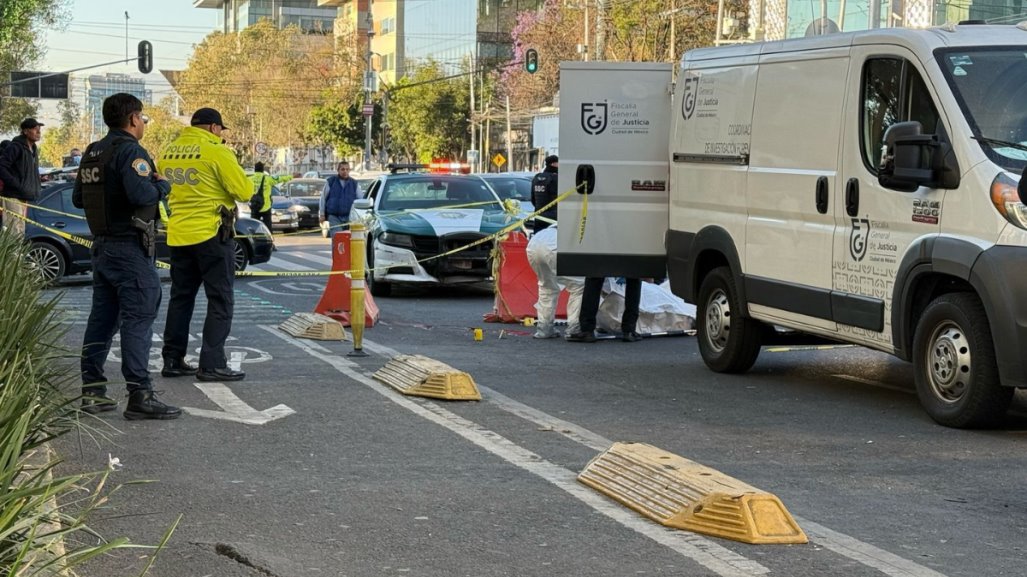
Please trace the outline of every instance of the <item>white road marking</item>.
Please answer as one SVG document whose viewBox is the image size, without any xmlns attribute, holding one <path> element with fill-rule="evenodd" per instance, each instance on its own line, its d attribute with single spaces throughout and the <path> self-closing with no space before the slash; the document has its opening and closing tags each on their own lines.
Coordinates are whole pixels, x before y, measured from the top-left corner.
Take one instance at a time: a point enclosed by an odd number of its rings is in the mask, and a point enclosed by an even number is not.
<svg viewBox="0 0 1027 577">
<path fill-rule="evenodd" d="M 322 256 L 315 254 L 299 251 L 288 251 L 286 254 L 306 260 L 314 262 L 319 264 L 326 265 L 330 268 L 334 264 L 331 258 Z"/>
<path fill-rule="evenodd" d="M 735 575 L 743 565 L 751 565 L 744 574 L 757 575 L 769 572 L 767 568 L 697 535 L 660 526 L 610 502 L 605 497 L 597 501 L 579 494 L 582 485 L 576 482 L 576 473 L 543 460 L 535 454 L 480 426 L 455 415 L 431 402 L 417 403 L 360 373 L 357 365 L 339 357 L 319 354 L 305 343 L 281 334 L 273 327 L 259 325 L 264 329 L 334 366 L 337 370 L 372 388 L 394 402 L 451 430 L 508 461 L 533 473 L 561 488 L 600 512 L 628 527 L 702 564 L 720 575 Z M 890 577 L 947 577 L 941 573 L 806 519 L 793 515 L 812 542 L 838 554 L 875 569 Z M 605 451 L 614 442 L 589 430 L 519 402 L 486 387 L 479 385 L 485 401 L 537 425 L 549 428 L 571 440 L 598 451 Z M 400 354 L 395 349 L 364 339 L 363 347 L 384 357 Z M 730 572 L 724 573 L 705 563 L 711 556 L 719 567 L 726 565 Z M 512 459 L 521 457 L 523 452 L 532 458 L 525 465 Z M 485 436 L 481 441 L 471 437 L 472 432 Z M 834 375 L 861 382 L 857 377 Z M 594 497 L 595 493 L 588 489 L 587 495 Z M 495 440 L 500 446 L 494 447 L 490 442 Z M 427 411 L 436 418 L 423 415 Z M 867 383 L 887 387 L 882 383 Z"/>
<path fill-rule="evenodd" d="M 282 269 L 289 271 L 308 271 L 313 270 L 309 267 L 304 265 L 295 264 L 289 261 L 279 257 L 274 257 L 267 263 L 254 266 L 251 269 L 261 271 L 267 271 L 269 266 L 270 267 Z"/>
<path fill-rule="evenodd" d="M 275 327 L 260 325 L 266 331 L 334 367 L 337 371 L 366 386 L 406 409 L 455 433 L 480 447 L 560 488 L 598 512 L 696 562 L 723 577 L 750 577 L 769 573 L 769 569 L 710 540 L 693 534 L 663 527 L 619 505 L 576 481 L 576 473 L 545 460 L 536 454 L 521 447 L 500 435 L 455 414 L 432 402 L 418 402 L 398 394 L 391 388 L 375 381 L 363 373 L 360 366 L 342 357 L 318 352 L 307 344 L 282 333 Z M 392 350 L 385 347 L 375 346 L 379 350 Z"/>
<path fill-rule="evenodd" d="M 188 407 L 183 407 L 183 410 L 192 415 L 253 425 L 262 425 L 295 413 L 294 409 L 282 404 L 258 412 L 236 396 L 228 387 L 221 383 L 211 382 L 198 382 L 193 384 L 198 388 L 212 401 L 224 410 L 218 411 Z"/>
</svg>

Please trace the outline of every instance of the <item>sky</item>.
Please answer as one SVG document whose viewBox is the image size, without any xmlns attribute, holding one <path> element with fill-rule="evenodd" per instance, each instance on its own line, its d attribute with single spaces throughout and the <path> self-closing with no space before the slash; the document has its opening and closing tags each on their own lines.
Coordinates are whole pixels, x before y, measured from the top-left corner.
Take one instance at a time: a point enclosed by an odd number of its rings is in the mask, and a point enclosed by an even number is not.
<svg viewBox="0 0 1027 577">
<path fill-rule="evenodd" d="M 156 103 L 172 92 L 160 73 L 159 69 L 184 69 L 196 43 L 218 28 L 219 10 L 194 8 L 191 0 L 72 0 L 67 4 L 72 18 L 64 29 L 46 31 L 44 40 L 48 54 L 34 69 L 52 72 L 61 72 L 125 58 L 126 10 L 128 14 L 128 56 L 134 58 L 139 40 L 149 40 L 153 46 L 154 71 L 144 77 Z M 90 74 L 125 73 L 140 76 L 135 61 L 99 67 L 72 74 L 71 88 L 77 98 L 81 98 L 85 77 Z M 41 100 L 40 121 L 51 126 L 58 124 L 56 101 Z"/>
</svg>

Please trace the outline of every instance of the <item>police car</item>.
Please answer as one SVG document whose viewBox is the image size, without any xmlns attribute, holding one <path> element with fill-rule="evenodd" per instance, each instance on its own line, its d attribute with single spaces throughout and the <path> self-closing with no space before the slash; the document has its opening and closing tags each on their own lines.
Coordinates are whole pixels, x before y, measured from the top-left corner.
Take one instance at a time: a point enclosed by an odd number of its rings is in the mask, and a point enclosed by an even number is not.
<svg viewBox="0 0 1027 577">
<path fill-rule="evenodd" d="M 69 240 L 55 231 L 86 240 L 93 240 L 85 218 L 83 209 L 75 207 L 72 202 L 73 183 L 60 183 L 42 190 L 41 198 L 28 208 L 26 217 L 35 223 L 26 224 L 24 234 L 29 246 L 28 260 L 39 272 L 45 282 L 51 284 L 68 275 L 88 272 L 91 268 L 90 250 L 82 244 Z M 236 270 L 243 270 L 250 264 L 261 264 L 270 260 L 274 245 L 273 238 L 262 222 L 249 218 L 240 218 L 236 220 L 235 258 Z M 157 257 L 161 260 L 168 262 L 169 252 L 163 227 L 159 227 L 157 239 Z"/>
<path fill-rule="evenodd" d="M 426 165 L 393 166 L 393 172 L 378 177 L 368 188 L 367 197 L 355 201 L 351 211 L 351 221 L 364 222 L 368 229 L 367 243 L 368 287 L 374 296 L 390 295 L 393 284 L 455 284 L 485 281 L 492 278 L 491 256 L 494 239 L 461 251 L 454 251 L 499 231 L 518 220 L 518 216 L 508 213 L 502 201 L 485 181 L 476 175 L 451 173 L 447 168 L 435 168 L 436 172 L 412 172 Z"/>
</svg>

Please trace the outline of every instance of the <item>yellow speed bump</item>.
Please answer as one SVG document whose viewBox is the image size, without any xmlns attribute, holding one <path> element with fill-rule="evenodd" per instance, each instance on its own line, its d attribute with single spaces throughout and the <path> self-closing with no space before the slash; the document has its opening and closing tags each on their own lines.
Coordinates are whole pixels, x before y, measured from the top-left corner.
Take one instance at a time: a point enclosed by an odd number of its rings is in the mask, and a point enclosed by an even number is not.
<svg viewBox="0 0 1027 577">
<path fill-rule="evenodd" d="M 329 317 L 316 313 L 296 313 L 280 325 L 280 329 L 294 337 L 321 340 L 346 340 L 347 336 L 343 324 Z"/>
<path fill-rule="evenodd" d="M 439 361 L 419 355 L 397 355 L 373 375 L 374 378 L 396 389 L 403 394 L 449 400 L 481 400 L 481 396 L 472 377 L 468 374 Z"/>
<path fill-rule="evenodd" d="M 698 463 L 643 443 L 615 443 L 611 448 L 594 458 L 578 476 L 578 480 L 663 525 L 752 544 L 800 544 L 809 542 L 807 537 L 777 497 Z"/>
</svg>

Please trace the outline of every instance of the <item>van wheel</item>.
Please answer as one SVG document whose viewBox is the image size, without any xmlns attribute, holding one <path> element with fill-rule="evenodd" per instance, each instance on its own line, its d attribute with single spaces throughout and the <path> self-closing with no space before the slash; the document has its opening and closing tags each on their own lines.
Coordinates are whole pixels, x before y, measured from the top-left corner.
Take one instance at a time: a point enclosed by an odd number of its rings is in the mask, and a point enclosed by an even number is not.
<svg viewBox="0 0 1027 577">
<path fill-rule="evenodd" d="M 391 295 L 392 289 L 392 284 L 384 281 L 376 281 L 374 278 L 374 245 L 372 240 L 368 242 L 366 280 L 367 287 L 372 296 L 387 297 Z"/>
<path fill-rule="evenodd" d="M 1014 393 L 1014 388 L 1001 386 L 989 323 L 983 305 L 978 297 L 971 293 L 949 293 L 936 298 L 928 305 L 916 326 L 913 347 L 914 377 L 919 400 L 931 418 L 942 425 L 961 428 L 978 427 L 991 424 L 1005 413 Z"/>
<path fill-rule="evenodd" d="M 697 314 L 699 349 L 704 362 L 712 371 L 726 373 L 742 373 L 751 368 L 760 352 L 762 327 L 758 322 L 743 316 L 744 304 L 740 302 L 734 279 L 728 267 L 720 267 L 710 272 L 703 281 L 699 293 L 699 306 Z"/>
</svg>

